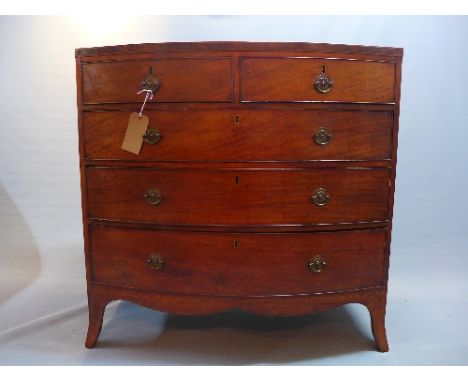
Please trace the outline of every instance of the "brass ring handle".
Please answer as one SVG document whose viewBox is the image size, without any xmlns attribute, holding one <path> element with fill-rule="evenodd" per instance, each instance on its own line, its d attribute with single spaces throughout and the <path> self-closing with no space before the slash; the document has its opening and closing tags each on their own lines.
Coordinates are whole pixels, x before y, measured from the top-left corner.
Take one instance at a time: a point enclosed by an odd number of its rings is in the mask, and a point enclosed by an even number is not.
<svg viewBox="0 0 468 382">
<path fill-rule="evenodd" d="M 325 93 L 329 92 L 332 88 L 333 87 L 333 83 L 329 77 L 326 73 L 326 67 L 322 65 L 322 71 L 317 77 L 314 83 L 314 86 L 317 91 L 321 93 Z"/>
<path fill-rule="evenodd" d="M 163 258 L 158 254 L 153 254 L 152 252 L 147 259 L 147 265 L 152 269 L 157 270 L 161 270 L 164 266 L 165 263 Z"/>
<path fill-rule="evenodd" d="M 147 143 L 152 144 L 154 144 L 160 141 L 161 137 L 161 135 L 158 129 L 152 128 L 148 128 L 143 136 L 143 140 Z"/>
<path fill-rule="evenodd" d="M 321 256 L 317 255 L 316 255 L 309 261 L 308 266 L 310 271 L 316 273 L 320 273 L 325 269 L 327 265 L 326 262 Z"/>
<path fill-rule="evenodd" d="M 147 203 L 153 205 L 157 205 L 161 202 L 162 198 L 162 195 L 160 191 L 156 188 L 149 188 L 145 191 L 144 196 L 144 197 Z"/>
<path fill-rule="evenodd" d="M 325 188 L 317 188 L 316 191 L 315 189 L 311 198 L 312 199 L 312 203 L 317 206 L 325 206 L 328 202 L 330 198 L 330 196 L 328 192 Z"/>
<path fill-rule="evenodd" d="M 327 145 L 330 141 L 332 137 L 328 130 L 324 127 L 320 127 L 316 132 L 314 136 L 314 139 L 315 143 L 321 146 Z"/>
<path fill-rule="evenodd" d="M 154 77 L 153 75 L 153 71 L 152 66 L 150 66 L 148 74 L 146 76 L 140 84 L 140 89 L 144 90 L 148 90 L 152 92 L 153 93 L 157 92 L 159 89 L 161 84 L 159 78 Z"/>
</svg>

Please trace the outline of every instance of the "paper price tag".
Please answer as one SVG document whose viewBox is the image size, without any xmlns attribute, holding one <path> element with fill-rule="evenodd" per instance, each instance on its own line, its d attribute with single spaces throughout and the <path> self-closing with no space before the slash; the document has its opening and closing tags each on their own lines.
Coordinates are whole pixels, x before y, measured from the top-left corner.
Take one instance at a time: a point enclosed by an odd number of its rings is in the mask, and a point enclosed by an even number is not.
<svg viewBox="0 0 468 382">
<path fill-rule="evenodd" d="M 142 146 L 143 140 L 143 136 L 147 129 L 149 122 L 148 116 L 142 115 L 141 118 L 137 112 L 132 112 L 130 116 L 127 128 L 123 142 L 121 148 L 126 151 L 130 152 L 137 155 L 139 154 Z"/>
</svg>

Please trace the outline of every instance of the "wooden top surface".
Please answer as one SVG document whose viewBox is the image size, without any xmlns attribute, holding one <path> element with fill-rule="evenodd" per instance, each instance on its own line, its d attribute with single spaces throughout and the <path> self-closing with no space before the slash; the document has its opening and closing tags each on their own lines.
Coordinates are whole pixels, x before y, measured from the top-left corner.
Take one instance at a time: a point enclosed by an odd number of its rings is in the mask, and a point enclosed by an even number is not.
<svg viewBox="0 0 468 382">
<path fill-rule="evenodd" d="M 200 51 L 268 51 L 277 50 L 295 52 L 308 52 L 312 51 L 326 53 L 344 53 L 373 55 L 394 56 L 403 56 L 403 48 L 384 47 L 353 45 L 299 42 L 261 42 L 227 41 L 222 42 L 214 41 L 209 41 L 207 42 L 175 42 L 153 43 L 135 44 L 85 48 L 79 48 L 75 50 L 75 57 L 108 55 L 117 54 L 152 53 L 165 52 L 178 52 L 199 50 Z"/>
</svg>

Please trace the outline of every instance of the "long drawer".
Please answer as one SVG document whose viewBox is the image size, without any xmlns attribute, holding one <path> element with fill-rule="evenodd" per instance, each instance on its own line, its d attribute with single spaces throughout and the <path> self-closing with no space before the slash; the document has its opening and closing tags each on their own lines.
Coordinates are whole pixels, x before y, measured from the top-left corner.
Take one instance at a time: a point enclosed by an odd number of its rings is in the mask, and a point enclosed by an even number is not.
<svg viewBox="0 0 468 382">
<path fill-rule="evenodd" d="M 232 78 L 232 58 L 166 58 L 162 59 L 89 63 L 82 65 L 83 104 L 101 103 L 142 102 L 145 96 L 136 93 L 142 88 L 141 84 L 151 75 L 152 80 L 146 82 L 153 84 L 158 83 L 159 88 L 155 91 L 153 99 L 147 102 L 231 102 L 233 97 Z"/>
<path fill-rule="evenodd" d="M 87 112 L 83 115 L 85 154 L 88 159 L 144 160 L 167 161 L 294 161 L 319 160 L 376 160 L 389 159 L 391 152 L 391 132 L 393 121 L 392 112 L 284 110 L 203 110 L 146 111 L 150 121 L 149 128 L 158 133 L 158 139 L 145 142 L 138 156 L 120 149 L 122 144 L 128 122 L 129 112 Z"/>
<path fill-rule="evenodd" d="M 298 234 L 245 234 L 201 233 L 98 227 L 92 227 L 90 237 L 90 251 L 93 282 L 152 291 L 172 293 L 246 296 L 255 295 L 280 295 L 328 292 L 382 286 L 386 230 L 382 229 L 363 231 Z"/>
<path fill-rule="evenodd" d="M 394 89 L 395 73 L 395 63 L 337 59 L 297 58 L 242 58 L 241 63 L 241 100 L 253 102 L 325 102 L 372 103 L 393 103 L 395 99 Z"/>
<path fill-rule="evenodd" d="M 388 216 L 389 170 L 385 168 L 363 169 L 330 169 L 300 170 L 294 169 L 272 170 L 189 170 L 160 170 L 148 168 L 92 168 L 87 169 L 87 187 L 89 218 L 168 224 L 225 225 L 323 224 L 361 222 L 386 221 Z"/>
</svg>

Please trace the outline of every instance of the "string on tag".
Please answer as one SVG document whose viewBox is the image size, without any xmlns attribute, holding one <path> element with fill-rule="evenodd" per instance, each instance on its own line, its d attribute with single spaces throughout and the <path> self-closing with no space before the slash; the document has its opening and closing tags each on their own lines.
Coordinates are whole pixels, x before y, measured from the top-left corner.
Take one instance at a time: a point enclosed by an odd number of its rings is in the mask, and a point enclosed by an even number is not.
<svg viewBox="0 0 468 382">
<path fill-rule="evenodd" d="M 152 90 L 146 89 L 143 89 L 136 93 L 138 94 L 142 94 L 140 93 L 146 92 L 145 98 L 140 111 L 138 115 L 140 119 L 142 116 L 143 111 L 146 103 L 149 98 L 150 100 L 153 98 L 153 94 Z"/>
</svg>

